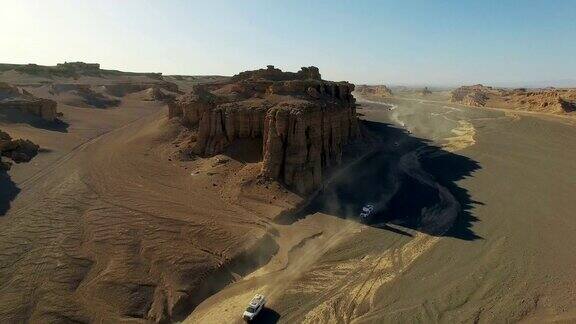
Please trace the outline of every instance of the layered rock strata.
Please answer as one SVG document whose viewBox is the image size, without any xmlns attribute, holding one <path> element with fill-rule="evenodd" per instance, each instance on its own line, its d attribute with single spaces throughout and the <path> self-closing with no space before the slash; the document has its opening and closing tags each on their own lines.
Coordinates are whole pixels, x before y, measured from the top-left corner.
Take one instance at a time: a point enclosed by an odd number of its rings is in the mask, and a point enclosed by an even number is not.
<svg viewBox="0 0 576 324">
<path fill-rule="evenodd" d="M 10 85 L 6 83 L 0 82 L 0 109 L 16 109 L 21 111 L 21 112 L 37 116 L 48 121 L 53 121 L 58 117 L 57 110 L 57 103 L 53 100 L 36 97 L 24 90 Z"/>
<path fill-rule="evenodd" d="M 284 72 L 269 65 L 267 69 L 243 72 L 233 77 L 228 82 L 194 87 L 193 91 L 178 98 L 169 105 L 169 118 L 179 117 L 183 125 L 198 131 L 191 150 L 198 155 L 209 156 L 222 152 L 237 140 L 246 138 L 261 139 L 263 161 L 261 171 L 263 177 L 279 180 L 300 193 L 307 193 L 319 186 L 326 171 L 341 163 L 343 146 L 359 136 L 358 123 L 355 108 L 355 100 L 351 93 L 355 86 L 346 82 L 334 82 L 322 80 L 317 67 L 303 68 L 297 73 Z"/>
<path fill-rule="evenodd" d="M 387 86 L 383 85 L 358 85 L 355 91 L 362 95 L 367 96 L 387 97 L 391 97 L 392 96 L 392 92 Z"/>
<path fill-rule="evenodd" d="M 93 86 L 86 84 L 76 84 L 72 83 L 68 84 L 62 83 L 57 83 L 50 86 L 49 92 L 54 95 L 60 95 L 64 93 L 69 93 L 74 95 L 81 99 L 81 103 L 69 102 L 65 102 L 72 106 L 80 106 L 100 108 L 117 107 L 121 102 L 119 99 L 113 98 L 103 93 L 96 91 Z"/>
<path fill-rule="evenodd" d="M 556 89 L 552 88 L 540 89 L 503 89 L 480 85 L 475 85 L 471 86 L 463 86 L 452 91 L 450 101 L 470 106 L 482 107 L 486 106 L 500 108 L 517 109 L 541 112 L 561 114 L 568 113 L 576 111 L 576 89 Z"/>
<path fill-rule="evenodd" d="M 174 83 L 165 81 L 151 82 L 144 82 L 133 81 L 129 82 L 122 82 L 111 84 L 104 85 L 105 91 L 109 94 L 118 97 L 122 97 L 129 94 L 146 90 L 152 88 L 156 88 L 163 89 L 170 92 L 179 93 L 178 86 Z"/>
</svg>

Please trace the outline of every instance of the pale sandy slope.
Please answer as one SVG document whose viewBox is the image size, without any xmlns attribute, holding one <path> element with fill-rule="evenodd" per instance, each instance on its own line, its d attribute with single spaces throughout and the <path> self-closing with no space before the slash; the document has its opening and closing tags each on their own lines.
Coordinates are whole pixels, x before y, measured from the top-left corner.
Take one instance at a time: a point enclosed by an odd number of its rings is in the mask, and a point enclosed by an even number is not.
<svg viewBox="0 0 576 324">
<path fill-rule="evenodd" d="M 31 139 L 42 147 L 42 153 L 28 165 L 17 165 L 9 172 L 19 191 L 6 214 L 0 217 L 0 322 L 11 322 L 145 322 L 144 318 L 159 320 L 170 315 L 175 318 L 186 312 L 214 289 L 225 284 L 239 272 L 252 268 L 259 262 L 256 254 L 245 264 L 229 264 L 237 255 L 247 249 L 259 254 L 258 244 L 267 232 L 268 220 L 252 210 L 273 212 L 280 209 L 267 201 L 248 203 L 243 208 L 234 202 L 236 195 L 225 190 L 229 174 L 241 171 L 246 164 L 233 160 L 223 163 L 218 158 L 178 163 L 174 156 L 180 148 L 173 142 L 179 131 L 177 123 L 167 121 L 167 107 L 159 102 L 145 102 L 135 93 L 124 98 L 120 107 L 104 110 L 59 106 L 68 126 L 61 130 L 42 129 L 23 123 L 3 123 L 0 127 L 14 136 Z M 276 247 L 273 243 L 266 245 L 261 257 L 266 260 Z M 217 284 L 210 281 L 210 273 L 219 268 Z"/>
</svg>

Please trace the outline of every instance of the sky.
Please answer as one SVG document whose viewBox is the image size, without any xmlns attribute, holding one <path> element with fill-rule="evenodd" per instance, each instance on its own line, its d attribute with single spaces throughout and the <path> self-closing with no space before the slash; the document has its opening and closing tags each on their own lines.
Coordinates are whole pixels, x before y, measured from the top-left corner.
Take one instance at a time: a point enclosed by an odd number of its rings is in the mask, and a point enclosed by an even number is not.
<svg viewBox="0 0 576 324">
<path fill-rule="evenodd" d="M 317 66 L 326 80 L 346 80 L 357 83 L 401 85 L 454 85 L 480 83 L 498 85 L 561 80 L 576 80 L 576 0 L 539 1 L 535 0 L 452 0 L 364 1 L 234 0 L 186 1 L 168 0 L 158 1 L 114 0 L 92 1 L 40 0 L 0 0 L 0 63 L 31 63 L 50 65 L 66 61 L 100 62 L 102 68 L 129 71 L 193 75 L 232 75 L 245 70 L 260 68 L 272 64 L 284 70 L 297 70 L 302 66 Z"/>
</svg>

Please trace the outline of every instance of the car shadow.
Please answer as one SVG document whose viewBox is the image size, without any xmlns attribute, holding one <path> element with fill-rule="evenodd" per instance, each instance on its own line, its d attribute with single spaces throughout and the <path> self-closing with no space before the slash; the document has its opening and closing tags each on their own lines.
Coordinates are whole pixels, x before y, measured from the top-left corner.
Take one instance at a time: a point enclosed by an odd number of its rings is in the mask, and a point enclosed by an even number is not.
<svg viewBox="0 0 576 324">
<path fill-rule="evenodd" d="M 423 232 L 435 236 L 448 236 L 464 240 L 473 240 L 482 238 L 473 232 L 472 225 L 479 220 L 472 213 L 474 206 L 482 203 L 473 200 L 467 190 L 458 185 L 458 181 L 470 176 L 481 168 L 479 163 L 465 156 L 447 151 L 425 139 L 419 138 L 402 129 L 387 123 L 368 121 L 362 121 L 363 137 L 370 142 L 370 153 L 352 162 L 345 170 L 334 173 L 333 179 L 323 187 L 307 206 L 297 213 L 282 217 L 278 222 L 288 224 L 314 213 L 320 212 L 342 218 L 359 220 L 358 214 L 365 204 L 374 204 L 376 211 L 368 222 L 370 226 L 402 235 L 412 236 L 407 230 Z M 356 158 L 352 156 L 347 159 L 351 161 Z"/>
<path fill-rule="evenodd" d="M 280 314 L 277 312 L 267 307 L 264 307 L 260 312 L 257 317 L 252 320 L 251 323 L 264 324 L 273 324 L 278 322 L 280 318 Z"/>
</svg>

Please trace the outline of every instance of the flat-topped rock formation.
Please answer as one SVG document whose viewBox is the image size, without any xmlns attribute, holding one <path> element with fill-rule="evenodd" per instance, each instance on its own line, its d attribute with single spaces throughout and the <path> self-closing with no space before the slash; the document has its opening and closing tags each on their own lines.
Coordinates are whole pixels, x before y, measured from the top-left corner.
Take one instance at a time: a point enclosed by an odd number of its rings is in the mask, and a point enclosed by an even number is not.
<svg viewBox="0 0 576 324">
<path fill-rule="evenodd" d="M 55 112 L 49 113 L 49 107 L 52 101 L 57 102 L 63 112 L 66 106 L 88 108 L 108 108 L 120 106 L 125 97 L 130 96 L 129 100 L 160 101 L 168 100 L 181 93 L 177 84 L 167 80 L 159 73 L 136 73 L 102 69 L 98 63 L 68 62 L 50 66 L 45 66 L 33 64 L 22 65 L 14 64 L 0 64 L 0 82 L 4 82 L 2 87 L 6 88 L 13 87 L 21 92 L 16 94 L 12 91 L 5 91 L 21 101 L 11 100 L 11 105 L 20 107 L 23 111 L 27 106 L 32 114 L 41 114 L 43 118 L 50 120 L 55 119 Z M 22 89 L 35 96 L 50 99 L 51 101 L 37 101 L 30 106 L 31 96 L 24 96 Z M 184 81 L 180 83 L 185 85 L 189 82 Z M 25 99 L 26 106 L 20 99 Z"/>
<path fill-rule="evenodd" d="M 59 63 L 55 66 L 46 66 L 35 64 L 0 64 L 0 72 L 13 71 L 23 74 L 53 79 L 60 78 L 77 78 L 85 76 L 96 77 L 112 77 L 125 76 L 142 77 L 160 80 L 162 79 L 162 73 L 148 73 L 126 72 L 111 70 L 101 69 L 100 64 L 96 63 L 72 62 L 66 62 L 64 63 Z"/>
<path fill-rule="evenodd" d="M 471 86 L 463 86 L 452 91 L 450 101 L 470 106 L 481 107 L 485 106 L 490 107 L 525 110 L 550 113 L 561 114 L 568 113 L 576 111 L 576 89 L 556 89 L 552 88 L 540 89 L 504 89 L 485 86 L 479 84 Z"/>
<path fill-rule="evenodd" d="M 25 113 L 40 117 L 45 120 L 50 121 L 54 121 L 57 117 L 57 103 L 54 101 L 49 99 L 39 98 L 34 96 L 25 90 L 10 85 L 6 83 L 0 82 L 0 109 L 16 109 L 24 113 Z"/>
<path fill-rule="evenodd" d="M 202 156 L 211 156 L 222 152 L 240 139 L 261 139 L 262 164 L 261 177 L 278 180 L 300 193 L 309 192 L 319 186 L 326 171 L 341 163 L 343 146 L 359 136 L 358 123 L 355 108 L 355 100 L 351 93 L 355 86 L 347 82 L 334 82 L 322 80 L 317 67 L 303 68 L 297 73 L 285 72 L 271 66 L 264 69 L 243 72 L 222 83 L 194 87 L 192 91 L 178 98 L 169 105 L 169 118 L 179 117 L 182 124 L 195 131 L 191 144 L 191 151 Z"/>
<path fill-rule="evenodd" d="M 387 86 L 383 85 L 360 85 L 356 87 L 356 92 L 364 96 L 389 97 L 393 96 L 392 95 L 392 91 Z"/>
</svg>

